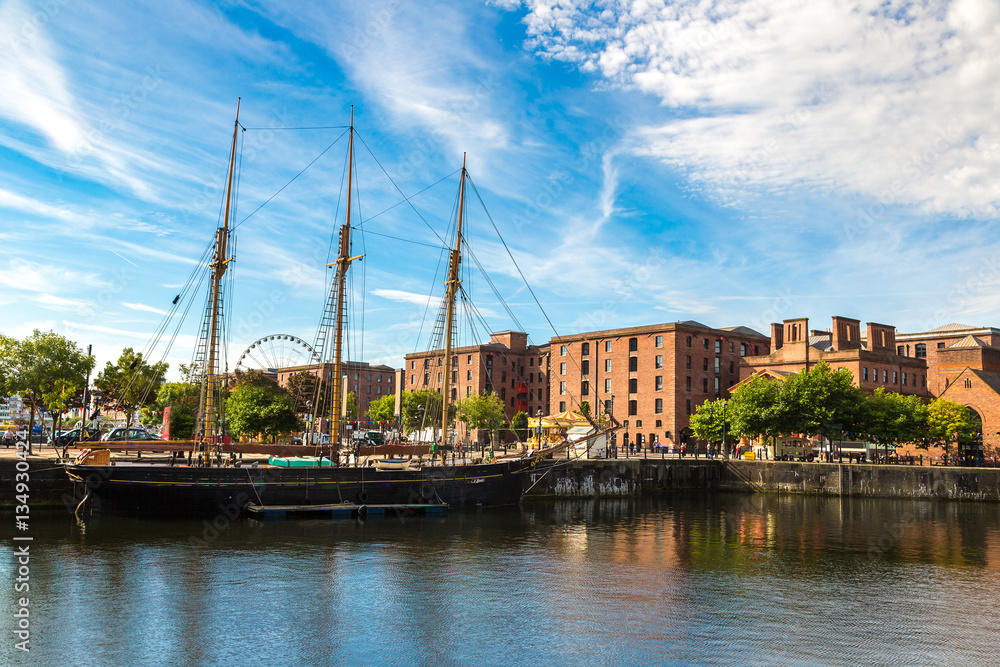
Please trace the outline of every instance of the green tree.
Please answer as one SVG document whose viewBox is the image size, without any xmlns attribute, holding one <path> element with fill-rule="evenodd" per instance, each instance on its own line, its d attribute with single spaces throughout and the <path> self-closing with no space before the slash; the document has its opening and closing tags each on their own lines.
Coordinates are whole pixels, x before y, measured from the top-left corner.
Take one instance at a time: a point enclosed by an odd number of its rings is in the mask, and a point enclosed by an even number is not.
<svg viewBox="0 0 1000 667">
<path fill-rule="evenodd" d="M 925 449 L 932 445 L 937 445 L 943 448 L 946 454 L 950 454 L 952 446 L 968 440 L 975 436 L 975 428 L 967 408 L 946 398 L 938 398 L 928 406 L 927 419 L 927 439 L 917 445 Z"/>
<path fill-rule="evenodd" d="M 440 425 L 441 419 L 441 394 L 437 391 L 430 389 L 420 389 L 422 390 L 404 391 L 402 397 L 402 415 L 404 427 L 408 431 L 413 431 L 423 428 Z"/>
<path fill-rule="evenodd" d="M 372 421 L 381 422 L 391 422 L 395 416 L 395 395 L 387 394 L 374 401 L 369 405 L 368 416 Z"/>
<path fill-rule="evenodd" d="M 853 431 L 857 427 L 864 398 L 862 391 L 854 385 L 853 375 L 846 369 L 833 371 L 827 362 L 819 362 L 813 368 L 790 376 L 784 380 L 781 387 L 780 398 L 783 408 L 784 432 L 808 435 L 823 435 L 832 441 L 846 431 Z"/>
<path fill-rule="evenodd" d="M 157 425 L 163 423 L 163 414 L 169 405 L 169 432 L 171 439 L 189 439 L 194 437 L 197 423 L 197 413 L 200 397 L 200 385 L 185 381 L 186 382 L 165 382 L 160 388 L 147 421 L 142 422 Z"/>
<path fill-rule="evenodd" d="M 764 437 L 772 440 L 784 432 L 788 420 L 785 411 L 786 407 L 781 398 L 781 381 L 760 376 L 756 376 L 746 383 L 739 386 L 733 393 L 727 405 L 727 415 L 734 437 L 741 436 L 755 438 Z"/>
<path fill-rule="evenodd" d="M 527 440 L 529 428 L 528 416 L 525 411 L 517 411 L 511 419 L 511 428 L 513 429 L 516 439 L 522 442 Z"/>
<path fill-rule="evenodd" d="M 104 405 L 114 410 L 126 412 L 126 427 L 131 426 L 133 414 L 140 408 L 151 405 L 155 402 L 159 388 L 163 384 L 168 365 L 165 361 L 151 364 L 145 361 L 141 352 L 137 353 L 131 348 L 125 348 L 116 363 L 107 362 L 106 366 L 98 375 L 94 383 L 101 393 L 101 400 Z"/>
<path fill-rule="evenodd" d="M 724 438 L 728 439 L 732 434 L 732 428 L 729 422 L 728 406 L 726 399 L 718 399 L 705 402 L 698 406 L 695 413 L 690 419 L 690 423 L 694 436 L 699 439 L 706 440 L 713 443 L 721 443 Z"/>
<path fill-rule="evenodd" d="M 296 409 L 299 413 L 322 414 L 327 411 L 328 397 L 328 384 L 313 373 L 302 371 L 290 375 L 285 388 L 295 401 Z"/>
<path fill-rule="evenodd" d="M 254 437 L 261 433 L 273 441 L 279 435 L 302 429 L 302 422 L 295 410 L 294 399 L 278 387 L 270 387 L 259 383 L 245 382 L 234 387 L 226 403 L 227 420 L 231 431 L 238 436 Z"/>
<path fill-rule="evenodd" d="M 879 387 L 863 403 L 857 428 L 869 441 L 884 445 L 888 454 L 889 448 L 904 443 L 920 443 L 926 439 L 927 431 L 928 408 L 918 396 L 888 392 Z"/>
<path fill-rule="evenodd" d="M 485 395 L 471 395 L 458 402 L 455 407 L 456 414 L 458 419 L 473 428 L 495 428 L 497 423 L 504 419 L 504 404 L 496 393 L 490 393 Z"/>
<path fill-rule="evenodd" d="M 72 394 L 85 384 L 87 374 L 93 369 L 94 359 L 87 355 L 73 342 L 53 332 L 42 332 L 36 329 L 22 341 L 0 334 L 0 395 L 18 395 L 31 408 L 28 423 L 30 452 L 30 433 L 33 428 L 35 412 L 51 406 L 56 409 L 66 408 Z"/>
</svg>

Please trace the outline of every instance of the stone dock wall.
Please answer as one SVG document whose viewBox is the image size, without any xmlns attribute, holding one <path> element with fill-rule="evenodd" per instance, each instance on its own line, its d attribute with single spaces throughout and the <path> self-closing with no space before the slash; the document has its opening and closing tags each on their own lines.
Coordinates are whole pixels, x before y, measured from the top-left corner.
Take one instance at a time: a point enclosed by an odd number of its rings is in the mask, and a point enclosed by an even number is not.
<svg viewBox="0 0 1000 667">
<path fill-rule="evenodd" d="M 571 497 L 624 496 L 657 491 L 721 491 L 808 494 L 843 496 L 1000 501 L 1000 469 L 927 466 L 746 461 L 629 459 L 613 460 L 577 461 L 567 465 L 558 465 L 548 472 L 531 473 L 529 497 Z"/>
</svg>

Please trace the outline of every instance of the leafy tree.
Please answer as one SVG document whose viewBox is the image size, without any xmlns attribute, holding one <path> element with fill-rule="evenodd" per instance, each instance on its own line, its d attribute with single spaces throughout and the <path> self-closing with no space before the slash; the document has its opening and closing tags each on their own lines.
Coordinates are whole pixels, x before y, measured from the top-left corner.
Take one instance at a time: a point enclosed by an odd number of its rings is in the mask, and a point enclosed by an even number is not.
<svg viewBox="0 0 1000 667">
<path fill-rule="evenodd" d="M 726 399 L 718 399 L 713 401 L 707 401 L 698 406 L 695 413 L 691 418 L 690 425 L 696 438 L 706 440 L 713 443 L 719 443 L 732 435 L 732 428 L 729 422 L 728 406 Z"/>
<path fill-rule="evenodd" d="M 950 453 L 951 446 L 975 437 L 975 428 L 967 408 L 946 398 L 938 398 L 928 406 L 927 419 L 927 439 L 917 445 L 925 449 L 932 445 L 938 445 L 942 447 L 946 454 Z"/>
<path fill-rule="evenodd" d="M 150 365 L 145 361 L 141 352 L 137 353 L 131 348 L 125 348 L 115 365 L 108 361 L 93 383 L 101 391 L 103 404 L 114 410 L 126 412 L 126 427 L 131 426 L 132 418 L 135 412 L 140 408 L 151 405 L 155 402 L 159 388 L 163 384 L 168 365 L 165 361 Z"/>
<path fill-rule="evenodd" d="M 918 396 L 887 392 L 880 387 L 864 401 L 858 425 L 858 429 L 868 440 L 885 445 L 887 453 L 889 448 L 904 443 L 919 443 L 926 439 L 927 430 L 928 408 Z"/>
<path fill-rule="evenodd" d="M 854 377 L 846 368 L 834 372 L 827 362 L 819 362 L 815 367 L 790 376 L 782 383 L 780 395 L 783 409 L 784 432 L 808 435 L 824 435 L 832 441 L 843 432 L 856 429 L 859 418 L 859 410 L 864 400 L 863 392 L 854 385 Z"/>
<path fill-rule="evenodd" d="M 387 394 L 374 401 L 369 405 L 368 416 L 372 421 L 381 422 L 389 422 L 393 420 L 395 416 L 395 395 Z"/>
<path fill-rule="evenodd" d="M 787 419 L 785 411 L 786 407 L 781 398 L 782 382 L 765 377 L 757 376 L 737 388 L 733 393 L 727 406 L 727 416 L 734 436 L 741 436 L 757 438 L 762 436 L 772 439 L 783 433 Z"/>
<path fill-rule="evenodd" d="M 403 391 L 401 408 L 404 427 L 408 431 L 412 431 L 427 427 L 439 425 L 441 421 L 441 408 L 442 398 L 440 392 L 430 389 Z"/>
<path fill-rule="evenodd" d="M 31 409 L 28 421 L 28 433 L 33 430 L 35 412 L 47 408 L 62 409 L 67 406 L 71 395 L 86 383 L 86 375 L 93 369 L 94 359 L 83 352 L 75 343 L 53 332 L 42 332 L 36 329 L 22 341 L 0 334 L 0 395 L 19 395 Z"/>
<path fill-rule="evenodd" d="M 274 440 L 275 436 L 302 429 L 302 423 L 295 410 L 294 400 L 283 389 L 250 382 L 235 385 L 226 403 L 226 412 L 229 426 L 233 433 L 239 436 L 251 437 L 262 434 Z"/>
<path fill-rule="evenodd" d="M 463 399 L 456 404 L 456 414 L 458 419 L 474 428 L 495 428 L 495 424 L 504 419 L 504 404 L 496 393 L 491 393 L 484 395 L 471 395 Z"/>
<path fill-rule="evenodd" d="M 148 422 L 143 422 L 157 425 L 163 423 L 163 415 L 165 408 L 170 407 L 169 416 L 169 434 L 172 439 L 189 439 L 194 437 L 197 423 L 197 411 L 200 399 L 200 385 L 190 382 L 169 382 L 162 385 L 159 390 Z"/>
<path fill-rule="evenodd" d="M 528 436 L 528 431 L 529 427 L 528 416 L 525 411 L 517 411 L 511 419 L 511 426 L 518 441 L 525 441 Z"/>
</svg>

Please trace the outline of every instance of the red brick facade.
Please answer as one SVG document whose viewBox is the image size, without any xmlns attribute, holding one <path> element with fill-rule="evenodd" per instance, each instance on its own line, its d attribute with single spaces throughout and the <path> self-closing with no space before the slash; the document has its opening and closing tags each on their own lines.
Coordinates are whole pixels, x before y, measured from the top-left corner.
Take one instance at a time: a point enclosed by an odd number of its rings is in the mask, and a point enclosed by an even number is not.
<svg viewBox="0 0 1000 667">
<path fill-rule="evenodd" d="M 825 360 L 835 371 L 842 368 L 850 370 L 858 387 L 870 392 L 880 387 L 888 391 L 930 397 L 927 385 L 928 369 L 924 360 L 897 354 L 894 327 L 868 322 L 865 336 L 861 335 L 860 320 L 835 316 L 830 331 L 809 330 L 807 318 L 788 319 L 782 324 L 772 324 L 771 353 L 765 356 L 744 358 L 740 373 L 741 382 L 760 370 L 797 373 Z"/>
<path fill-rule="evenodd" d="M 550 409 L 554 413 L 577 410 L 585 400 L 594 414 L 610 413 L 626 427 L 619 433 L 620 443 L 635 442 L 644 445 L 678 443 L 681 431 L 689 427 L 690 416 L 702 402 L 728 396 L 729 388 L 739 380 L 741 356 L 768 353 L 770 342 L 763 334 L 744 327 L 713 329 L 697 322 L 680 322 L 584 333 L 551 339 Z"/>
<path fill-rule="evenodd" d="M 396 378 L 397 370 L 385 365 L 372 366 L 365 362 L 342 362 L 342 372 L 346 377 L 347 392 L 353 392 L 361 419 L 365 416 L 371 403 L 385 395 L 395 395 L 399 388 Z M 332 383 L 334 364 L 316 364 L 277 369 L 275 378 L 281 387 L 286 387 L 291 375 L 301 372 L 308 372 L 314 375 L 322 375 Z"/>
</svg>

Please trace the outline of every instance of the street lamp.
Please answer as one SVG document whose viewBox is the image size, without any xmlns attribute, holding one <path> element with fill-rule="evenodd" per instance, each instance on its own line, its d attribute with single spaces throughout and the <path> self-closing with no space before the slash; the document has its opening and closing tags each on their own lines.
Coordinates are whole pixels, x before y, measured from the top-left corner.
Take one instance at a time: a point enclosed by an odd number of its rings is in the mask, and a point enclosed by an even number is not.
<svg viewBox="0 0 1000 667">
<path fill-rule="evenodd" d="M 541 419 L 543 415 L 541 408 L 540 407 L 536 414 L 537 421 L 537 438 L 538 448 L 541 449 L 541 442 L 542 434 Z"/>
</svg>

